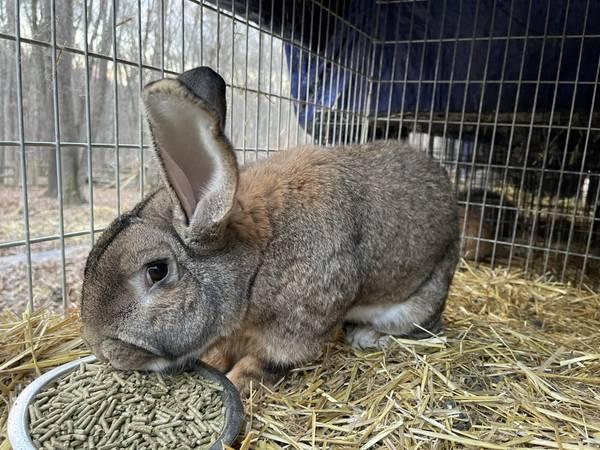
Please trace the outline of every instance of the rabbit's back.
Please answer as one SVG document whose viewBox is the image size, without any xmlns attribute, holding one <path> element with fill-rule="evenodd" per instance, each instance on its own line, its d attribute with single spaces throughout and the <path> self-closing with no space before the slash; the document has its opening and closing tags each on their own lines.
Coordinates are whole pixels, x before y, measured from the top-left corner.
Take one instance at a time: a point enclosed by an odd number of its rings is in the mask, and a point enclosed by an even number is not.
<svg viewBox="0 0 600 450">
<path fill-rule="evenodd" d="M 458 241 L 456 202 L 453 188 L 444 169 L 424 152 L 399 143 L 387 142 L 360 146 L 349 151 L 360 156 L 352 159 L 355 170 L 363 169 L 363 174 L 356 179 L 356 189 L 362 190 L 359 225 L 364 239 L 363 250 L 364 262 L 369 272 L 363 288 L 369 290 L 397 291 L 400 285 L 407 296 L 449 251 L 453 251 Z"/>
<path fill-rule="evenodd" d="M 418 287 L 448 251 L 452 251 L 458 239 L 456 205 L 452 187 L 444 170 L 424 153 L 397 142 L 376 142 L 371 144 L 325 149 L 309 147 L 286 151 L 244 169 L 240 178 L 240 197 L 243 203 L 250 204 L 258 199 L 267 204 L 270 237 L 255 284 L 257 320 L 266 320 L 276 311 L 286 311 L 290 323 L 295 320 L 289 316 L 311 313 L 318 323 L 327 323 L 318 329 L 332 327 L 356 299 L 365 298 L 367 302 L 392 295 L 400 302 Z M 298 299 L 315 299 L 313 303 L 298 311 L 298 304 L 289 305 L 290 292 L 298 291 Z"/>
</svg>

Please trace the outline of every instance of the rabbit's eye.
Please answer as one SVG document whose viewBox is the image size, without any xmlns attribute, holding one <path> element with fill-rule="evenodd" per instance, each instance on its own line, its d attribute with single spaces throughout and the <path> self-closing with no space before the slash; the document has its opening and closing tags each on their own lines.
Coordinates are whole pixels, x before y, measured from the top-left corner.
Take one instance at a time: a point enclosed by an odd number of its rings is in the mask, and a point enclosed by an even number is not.
<svg viewBox="0 0 600 450">
<path fill-rule="evenodd" d="M 160 281 L 166 277 L 169 271 L 167 262 L 153 262 L 147 266 L 146 271 L 146 279 L 149 284 L 152 285 Z"/>
</svg>

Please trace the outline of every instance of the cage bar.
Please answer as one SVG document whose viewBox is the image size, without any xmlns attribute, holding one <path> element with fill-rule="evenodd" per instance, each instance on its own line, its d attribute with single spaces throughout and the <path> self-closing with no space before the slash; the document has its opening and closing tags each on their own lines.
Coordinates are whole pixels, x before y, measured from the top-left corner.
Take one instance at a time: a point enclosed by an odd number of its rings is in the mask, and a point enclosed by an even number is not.
<svg viewBox="0 0 600 450">
<path fill-rule="evenodd" d="M 24 244 L 26 248 L 27 268 L 26 278 L 27 282 L 27 308 L 29 312 L 33 312 L 33 291 L 32 270 L 31 245 L 29 215 L 29 206 L 27 176 L 27 165 L 25 149 L 23 103 L 23 91 L 21 58 L 21 47 L 20 0 L 15 0 L 14 4 L 15 8 L 15 38 L 16 62 L 15 67 L 16 71 L 17 91 L 17 107 L 19 147 L 19 163 L 22 188 L 23 217 L 24 233 Z"/>
<path fill-rule="evenodd" d="M 61 292 L 63 309 L 65 312 L 68 306 L 66 280 L 65 241 L 63 188 L 62 177 L 62 163 L 61 140 L 59 95 L 58 74 L 58 50 L 56 38 L 56 8 L 55 2 L 51 2 L 50 8 L 51 14 L 51 32 L 52 56 L 51 60 L 52 68 L 53 96 L 54 126 L 55 147 L 57 178 L 57 186 L 59 209 L 59 234 L 60 250 L 61 272 Z"/>
</svg>

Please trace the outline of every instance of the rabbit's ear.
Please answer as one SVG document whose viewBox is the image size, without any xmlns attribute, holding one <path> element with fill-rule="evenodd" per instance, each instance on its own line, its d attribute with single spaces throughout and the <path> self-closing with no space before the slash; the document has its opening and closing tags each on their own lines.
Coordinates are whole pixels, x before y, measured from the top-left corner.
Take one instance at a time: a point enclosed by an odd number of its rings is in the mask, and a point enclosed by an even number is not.
<svg viewBox="0 0 600 450">
<path fill-rule="evenodd" d="M 154 150 L 160 162 L 164 181 L 175 203 L 176 227 L 192 239 L 200 232 L 215 228 L 232 208 L 237 187 L 238 168 L 234 152 L 231 145 L 223 133 L 226 112 L 225 81 L 209 67 L 201 67 L 183 73 L 176 79 L 163 79 L 147 85 L 143 92 L 143 101 L 149 126 L 154 142 Z"/>
</svg>

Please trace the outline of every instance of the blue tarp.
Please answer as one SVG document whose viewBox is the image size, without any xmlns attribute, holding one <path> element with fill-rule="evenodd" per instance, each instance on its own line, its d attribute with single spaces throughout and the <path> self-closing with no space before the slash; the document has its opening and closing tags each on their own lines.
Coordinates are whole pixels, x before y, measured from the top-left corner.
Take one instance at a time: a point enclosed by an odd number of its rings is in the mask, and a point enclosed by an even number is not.
<svg viewBox="0 0 600 450">
<path fill-rule="evenodd" d="M 376 57 L 383 61 L 374 79 L 401 81 L 390 89 L 390 83 L 379 83 L 380 113 L 388 106 L 380 104 L 392 94 L 392 112 L 401 112 L 403 90 L 406 85 L 404 111 L 428 111 L 445 112 L 447 106 L 451 112 L 496 112 L 513 112 L 520 84 L 518 112 L 547 112 L 551 110 L 556 89 L 556 110 L 570 111 L 575 81 L 595 82 L 596 70 L 600 55 L 600 36 L 600 22 L 600 2 L 588 0 L 535 0 L 530 2 L 523 0 L 434 0 L 427 1 L 381 5 L 380 24 L 379 40 L 398 42 L 376 46 Z M 575 108 L 589 112 L 593 85 L 580 84 L 575 100 Z"/>
<path fill-rule="evenodd" d="M 555 111 L 570 111 L 573 100 L 575 110 L 589 114 L 595 78 L 600 55 L 600 2 L 596 0 L 406 0 L 388 3 L 371 0 L 326 0 L 315 2 L 308 0 L 235 0 L 230 7 L 284 37 L 286 54 L 291 74 L 292 97 L 299 100 L 297 113 L 301 125 L 310 124 L 313 116 L 313 106 L 382 114 L 414 113 L 419 112 L 449 113 L 506 112 L 525 112 L 548 113 L 555 106 Z M 367 106 L 368 82 L 372 79 L 371 96 Z M 315 52 L 326 59 L 314 58 Z M 586 82 L 576 86 L 575 81 Z"/>
</svg>

